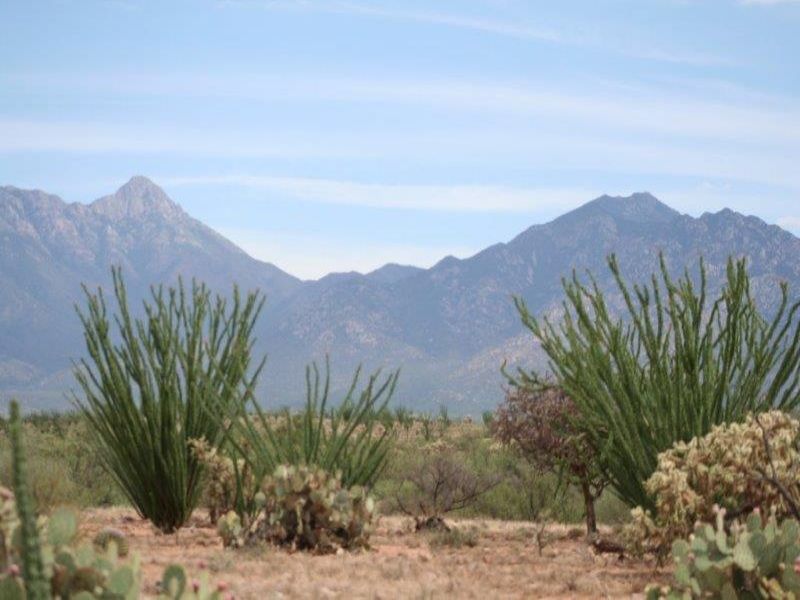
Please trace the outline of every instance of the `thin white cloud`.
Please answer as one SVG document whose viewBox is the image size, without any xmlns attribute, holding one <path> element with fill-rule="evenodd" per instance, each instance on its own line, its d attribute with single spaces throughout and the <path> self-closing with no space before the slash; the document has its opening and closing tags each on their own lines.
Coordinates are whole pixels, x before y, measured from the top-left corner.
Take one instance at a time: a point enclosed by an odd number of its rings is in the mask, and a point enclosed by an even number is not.
<svg viewBox="0 0 800 600">
<path fill-rule="evenodd" d="M 657 134 L 696 139 L 755 142 L 771 146 L 782 143 L 800 144 L 800 111 L 793 99 L 763 97 L 759 100 L 750 95 L 725 90 L 714 96 L 671 92 L 671 85 L 651 86 L 585 82 L 581 85 L 556 87 L 551 84 L 457 79 L 417 80 L 335 77 L 320 77 L 311 74 L 301 77 L 266 76 L 250 73 L 220 75 L 198 74 L 32 74 L 0 75 L 0 82 L 21 88 L 66 89 L 88 93 L 193 97 L 216 97 L 264 102 L 308 102 L 323 105 L 331 100 L 361 105 L 365 104 L 411 106 L 422 111 L 440 109 L 467 115 L 471 112 L 482 115 L 530 120 L 534 118 L 546 119 L 545 125 L 561 124 L 564 129 L 578 124 L 581 131 L 612 130 L 614 135 L 624 132 Z"/>
<path fill-rule="evenodd" d="M 464 258 L 482 249 L 456 245 L 395 244 L 389 243 L 355 241 L 344 238 L 325 238 L 317 236 L 271 232 L 242 228 L 222 228 L 217 230 L 254 257 L 277 265 L 288 272 L 303 279 L 317 279 L 332 272 L 353 271 L 367 273 L 390 262 L 395 262 L 429 268 L 448 254 Z"/>
<path fill-rule="evenodd" d="M 137 126 L 115 123 L 67 121 L 41 121 L 29 119 L 3 119 L 0 115 L 0 152 L 10 153 L 35 151 L 81 153 L 183 154 L 195 156 L 274 157 L 342 157 L 357 158 L 362 155 L 354 152 L 334 143 L 322 145 L 313 141 L 301 142 L 297 135 L 279 134 L 264 136 L 218 130 L 181 128 L 161 125 Z"/>
<path fill-rule="evenodd" d="M 712 142 L 700 143 L 691 139 L 665 139 L 647 135 L 624 136 L 614 132 L 558 123 L 556 130 L 548 129 L 548 121 L 512 123 L 502 126 L 390 129 L 335 131 L 324 129 L 276 131 L 267 126 L 241 130 L 229 130 L 209 122 L 203 131 L 152 127 L 148 130 L 133 130 L 129 126 L 65 123 L 0 121 L 0 153 L 44 151 L 75 153 L 155 155 L 164 154 L 189 157 L 246 158 L 355 158 L 370 161 L 443 161 L 467 170 L 472 165 L 500 164 L 537 170 L 596 171 L 652 176 L 656 174 L 739 180 L 800 188 L 800 177 L 795 158 L 798 145 L 790 140 L 762 141 L 757 144 Z M 501 194 L 505 205 L 513 204 L 512 194 Z"/>
<path fill-rule="evenodd" d="M 400 209 L 466 212 L 528 212 L 535 211 L 556 212 L 575 207 L 601 194 L 594 190 L 576 188 L 572 189 L 524 188 L 504 186 L 458 185 L 395 185 L 312 178 L 241 175 L 217 176 L 156 177 L 157 182 L 167 186 L 208 185 L 229 185 L 260 189 L 287 197 L 321 203 Z"/>
<path fill-rule="evenodd" d="M 425 10 L 412 10 L 362 3 L 329 1 L 313 2 L 299 0 L 236 1 L 227 0 L 220 5 L 245 6 L 259 5 L 268 9 L 313 11 L 346 14 L 384 19 L 428 24 L 474 31 L 494 35 L 548 43 L 563 44 L 595 50 L 603 50 L 633 58 L 699 66 L 717 66 L 734 64 L 733 60 L 708 53 L 655 47 L 652 39 L 639 46 L 630 42 L 624 43 L 624 39 L 630 40 L 629 36 L 622 37 L 614 35 L 596 36 L 585 30 L 578 35 L 559 29 L 514 21 Z"/>
<path fill-rule="evenodd" d="M 740 0 L 740 4 L 751 5 L 768 5 L 791 4 L 795 4 L 800 3 L 800 0 Z"/>
</svg>

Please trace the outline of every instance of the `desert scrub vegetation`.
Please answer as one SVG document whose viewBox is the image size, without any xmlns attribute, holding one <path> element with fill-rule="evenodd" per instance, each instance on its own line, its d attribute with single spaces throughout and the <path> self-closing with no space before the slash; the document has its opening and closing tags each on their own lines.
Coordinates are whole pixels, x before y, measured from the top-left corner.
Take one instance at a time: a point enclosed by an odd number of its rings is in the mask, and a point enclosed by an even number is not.
<svg viewBox="0 0 800 600">
<path fill-rule="evenodd" d="M 775 518 L 800 517 L 793 512 L 800 499 L 800 453 L 798 449 L 799 421 L 787 414 L 777 410 L 757 415 L 748 415 L 744 422 L 717 426 L 704 436 L 695 438 L 687 443 L 679 442 L 671 449 L 660 454 L 657 469 L 646 483 L 647 490 L 655 497 L 655 511 L 651 513 L 640 508 L 634 510 L 629 532 L 635 545 L 655 552 L 666 550 L 676 539 L 685 538 L 693 531 L 697 522 L 713 523 L 722 509 L 728 522 L 757 510 L 772 512 Z"/>
<path fill-rule="evenodd" d="M 800 596 L 800 577 L 796 563 L 800 552 L 800 525 L 793 519 L 778 521 L 773 511 L 765 520 L 758 511 L 752 512 L 744 522 L 727 523 L 725 509 L 716 508 L 715 524 L 698 523 L 690 540 L 677 540 L 671 549 L 675 564 L 674 583 L 669 586 L 648 586 L 647 600 L 679 600 L 685 598 L 765 598 L 773 599 L 796 598 Z"/>
<path fill-rule="evenodd" d="M 426 433 L 424 415 L 416 416 L 409 428 L 395 427 L 395 439 L 390 460 L 383 475 L 373 488 L 373 494 L 379 502 L 381 512 L 389 514 L 403 513 L 397 502 L 398 498 L 409 500 L 417 494 L 411 479 L 426 469 L 439 457 L 445 457 L 454 462 L 472 478 L 496 483 L 462 507 L 449 511 L 448 516 L 454 518 L 487 518 L 517 521 L 538 521 L 546 516 L 550 519 L 570 523 L 580 522 L 585 517 L 580 490 L 554 473 L 541 471 L 520 456 L 518 449 L 499 442 L 482 422 L 455 421 L 445 430 L 434 428 Z M 629 519 L 629 510 L 612 494 L 603 494 L 597 502 L 597 517 L 599 522 L 615 524 Z"/>
<path fill-rule="evenodd" d="M 600 468 L 597 453 L 576 424 L 578 416 L 575 404 L 560 388 L 552 387 L 535 390 L 518 387 L 513 387 L 507 391 L 505 400 L 498 408 L 490 422 L 490 430 L 497 439 L 514 448 L 540 472 L 555 474 L 579 489 L 583 498 L 587 534 L 597 533 L 595 502 L 601 495 L 607 483 L 606 475 Z"/>
<path fill-rule="evenodd" d="M 225 546 L 234 547 L 264 543 L 318 553 L 331 553 L 340 549 L 349 550 L 368 547 L 369 535 L 372 529 L 375 504 L 364 488 L 357 486 L 344 488 L 339 477 L 323 470 L 302 464 L 297 466 L 279 466 L 274 474 L 264 479 L 256 498 L 258 509 L 255 517 L 243 522 L 239 515 L 232 511 L 219 520 L 218 529 Z"/>
<path fill-rule="evenodd" d="M 28 487 L 38 509 L 47 512 L 56 507 L 68 505 L 77 508 L 120 504 L 125 500 L 111 477 L 96 459 L 94 446 L 88 438 L 90 433 L 86 420 L 78 413 L 33 413 L 23 417 L 21 426 L 27 445 L 27 475 Z M 12 488 L 12 466 L 8 419 L 0 418 L 0 484 Z"/>
<path fill-rule="evenodd" d="M 221 445 L 225 437 L 224 421 L 242 413 L 246 398 L 252 394 L 263 363 L 252 367 L 252 330 L 264 300 L 257 292 L 243 298 L 235 287 L 230 301 L 212 295 L 204 285 L 194 282 L 188 291 L 181 281 L 177 288 L 152 287 L 150 299 L 143 302 L 144 318 L 133 317 L 120 269 L 112 269 L 117 312 L 111 319 L 102 289 L 94 293 L 84 287 L 87 303 L 84 311 L 79 310 L 89 357 L 76 362 L 74 373 L 82 394 L 73 400 L 87 421 L 96 444 L 97 455 L 134 508 L 164 532 L 173 532 L 184 524 L 198 502 L 203 465 L 192 452 L 187 442 L 201 438 L 213 447 Z"/>
<path fill-rule="evenodd" d="M 424 456 L 419 467 L 408 473 L 406 478 L 407 484 L 399 489 L 395 499 L 396 505 L 401 511 L 414 519 L 416 531 L 431 529 L 450 530 L 444 520 L 443 516 L 454 511 L 464 509 L 473 504 L 484 494 L 497 485 L 501 478 L 496 474 L 484 474 L 476 473 L 463 463 L 455 453 L 439 450 Z"/>
<path fill-rule="evenodd" d="M 101 532 L 92 543 L 81 542 L 78 535 L 78 517 L 70 509 L 58 509 L 47 516 L 37 515 L 27 482 L 27 461 L 23 443 L 23 431 L 17 403 L 11 402 L 8 426 L 13 467 L 13 491 L 0 487 L 0 598 L 7 600 L 43 600 L 55 598 L 136 600 L 140 596 L 141 586 L 140 560 L 136 554 L 128 558 L 127 542 L 119 532 Z M 191 591 L 186 587 L 186 571 L 180 565 L 171 565 L 163 574 L 160 597 L 188 600 L 222 600 L 221 590 L 209 584 L 207 574 L 203 574 Z"/>
<path fill-rule="evenodd" d="M 522 319 L 546 353 L 554 380 L 574 402 L 578 410 L 581 430 L 595 450 L 616 494 L 630 506 L 653 510 L 656 500 L 645 484 L 658 466 L 658 453 L 709 432 L 714 425 L 745 420 L 745 415 L 775 409 L 790 411 L 800 405 L 800 302 L 790 302 L 786 284 L 781 284 L 781 303 L 768 317 L 757 309 L 744 260 L 729 259 L 724 287 L 714 299 L 710 297 L 703 262 L 694 278 L 687 270 L 681 278 L 673 279 L 662 255 L 660 274 L 653 275 L 649 284 L 627 285 L 614 255 L 607 260 L 623 302 L 623 316 L 616 317 L 598 284 L 592 278 L 586 284 L 575 273 L 563 282 L 566 296 L 563 316 L 558 322 L 532 315 L 521 298 L 514 299 Z M 540 374 L 521 370 L 511 382 L 532 389 L 548 383 Z"/>
<path fill-rule="evenodd" d="M 685 443 L 681 442 L 659 456 L 659 468 L 646 484 L 656 496 L 656 515 L 637 508 L 629 528 L 634 548 L 662 552 L 671 544 L 674 567 L 674 585 L 666 587 L 654 586 L 648 593 L 650 598 L 720 597 L 725 598 L 795 598 L 800 592 L 800 525 L 800 452 L 798 448 L 800 425 L 796 419 L 780 411 L 749 415 L 744 422 L 717 426 L 709 433 Z"/>
<path fill-rule="evenodd" d="M 362 488 L 368 491 L 385 469 L 393 440 L 392 428 L 381 422 L 397 383 L 398 372 L 381 377 L 380 372 L 370 375 L 360 389 L 360 368 L 354 375 L 349 389 L 337 406 L 330 406 L 330 372 L 327 360 L 324 377 L 314 363 L 306 369 L 306 405 L 296 414 L 287 409 L 276 414 L 267 412 L 254 399 L 249 405 L 251 409 L 230 422 L 226 430 L 224 450 L 227 454 L 225 471 L 228 482 L 223 487 L 233 492 L 233 509 L 245 530 L 249 529 L 263 508 L 263 482 L 285 468 L 314 468 L 325 472 L 345 490 Z M 224 413 L 219 413 L 220 426 L 225 428 Z"/>
</svg>

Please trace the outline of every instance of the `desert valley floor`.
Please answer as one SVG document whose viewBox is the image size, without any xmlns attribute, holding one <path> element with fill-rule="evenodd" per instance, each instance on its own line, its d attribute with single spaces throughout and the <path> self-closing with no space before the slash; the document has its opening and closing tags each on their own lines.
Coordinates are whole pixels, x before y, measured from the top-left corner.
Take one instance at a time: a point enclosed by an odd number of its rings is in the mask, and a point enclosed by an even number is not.
<svg viewBox="0 0 800 600">
<path fill-rule="evenodd" d="M 622 559 L 612 554 L 598 555 L 586 544 L 580 527 L 553 525 L 546 530 L 547 541 L 540 556 L 533 525 L 524 523 L 487 520 L 460 520 L 452 522 L 455 526 L 474 533 L 475 546 L 454 547 L 431 544 L 428 536 L 414 532 L 412 520 L 401 517 L 382 517 L 372 540 L 372 551 L 318 556 L 267 548 L 238 550 L 224 550 L 219 538 L 205 516 L 198 515 L 176 535 L 161 535 L 129 509 L 90 509 L 82 514 L 82 531 L 88 536 L 102 528 L 110 526 L 122 530 L 130 539 L 131 551 L 147 557 L 142 564 L 144 597 L 156 597 L 158 579 L 166 566 L 173 562 L 182 562 L 193 575 L 205 569 L 214 583 L 223 583 L 227 591 L 239 600 L 299 598 L 404 598 L 417 599 L 454 598 L 639 598 L 649 582 L 666 582 L 670 575 L 651 562 Z"/>
</svg>

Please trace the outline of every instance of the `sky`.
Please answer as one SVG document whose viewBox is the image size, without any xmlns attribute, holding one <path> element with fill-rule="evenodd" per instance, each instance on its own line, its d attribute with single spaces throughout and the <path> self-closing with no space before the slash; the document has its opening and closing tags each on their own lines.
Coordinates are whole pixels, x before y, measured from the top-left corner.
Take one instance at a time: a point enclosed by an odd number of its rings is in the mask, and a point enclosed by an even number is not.
<svg viewBox="0 0 800 600">
<path fill-rule="evenodd" d="M 332 271 L 369 271 L 389 261 L 428 267 L 447 255 L 465 257 L 604 194 L 621 195 L 647 190 L 676 209 L 695 216 L 727 207 L 800 232 L 800 0 L 206 0 L 150 2 L 129 0 L 4 0 L 0 5 L 0 184 L 42 189 L 70 201 L 87 202 L 114 191 L 134 174 L 148 175 L 189 212 L 254 255 L 300 277 L 314 279 Z"/>
</svg>

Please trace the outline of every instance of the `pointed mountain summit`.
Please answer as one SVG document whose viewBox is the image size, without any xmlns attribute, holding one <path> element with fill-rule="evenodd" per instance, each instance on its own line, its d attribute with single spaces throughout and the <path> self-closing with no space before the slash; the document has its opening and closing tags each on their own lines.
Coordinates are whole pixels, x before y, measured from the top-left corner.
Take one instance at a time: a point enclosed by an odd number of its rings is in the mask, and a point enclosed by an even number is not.
<svg viewBox="0 0 800 600">
<path fill-rule="evenodd" d="M 113 219 L 126 218 L 140 218 L 149 214 L 155 214 L 167 219 L 178 218 L 185 215 L 184 211 L 157 185 L 149 179 L 143 176 L 134 176 L 114 193 L 94 201 L 90 206 L 94 211 Z"/>
<path fill-rule="evenodd" d="M 174 283 L 180 275 L 187 281 L 194 277 L 227 294 L 235 282 L 245 290 L 258 288 L 270 294 L 270 300 L 276 302 L 293 292 L 301 282 L 275 266 L 252 258 L 228 240 L 187 214 L 160 188 L 146 177 L 134 177 L 113 194 L 89 204 L 68 204 L 58 197 L 36 191 L 7 187 L 0 188 L 0 385 L 29 383 L 38 374 L 51 374 L 68 367 L 70 358 L 78 356 L 84 349 L 79 324 L 72 307 L 83 300 L 81 285 L 109 287 L 110 266 L 121 265 L 128 286 L 132 305 L 136 306 L 152 284 Z"/>
</svg>

